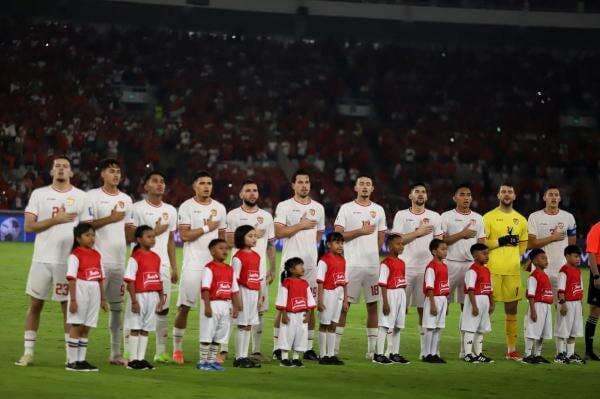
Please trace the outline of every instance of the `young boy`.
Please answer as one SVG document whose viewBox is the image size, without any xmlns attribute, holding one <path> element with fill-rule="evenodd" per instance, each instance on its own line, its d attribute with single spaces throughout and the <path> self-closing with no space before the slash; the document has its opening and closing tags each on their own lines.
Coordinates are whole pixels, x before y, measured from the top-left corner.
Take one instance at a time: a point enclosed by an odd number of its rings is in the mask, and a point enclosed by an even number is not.
<svg viewBox="0 0 600 399">
<path fill-rule="evenodd" d="M 529 301 L 529 309 L 524 321 L 525 327 L 525 356 L 522 361 L 529 364 L 550 363 L 549 361 L 541 356 L 543 343 L 543 339 L 552 339 L 552 313 L 551 306 L 553 302 L 553 295 L 551 283 L 548 276 L 544 271 L 548 266 L 548 259 L 546 253 L 540 249 L 534 249 L 530 252 L 529 257 L 535 269 L 530 275 L 527 280 L 527 290 L 526 294 Z"/>
<path fill-rule="evenodd" d="M 389 255 L 382 262 L 380 266 L 379 283 L 381 291 L 379 301 L 378 336 L 377 341 L 376 352 L 373 359 L 373 363 L 384 364 L 390 364 L 394 363 L 409 364 L 410 362 L 400 355 L 400 333 L 405 324 L 406 304 L 406 292 L 405 263 L 398 257 L 403 251 L 402 237 L 397 234 L 391 234 L 387 240 L 387 244 L 389 251 Z M 388 337 L 388 347 L 389 357 L 385 355 L 384 349 L 386 337 Z"/>
<path fill-rule="evenodd" d="M 228 246 L 225 240 L 219 239 L 213 239 L 207 246 L 214 261 L 209 262 L 203 270 L 201 287 L 202 309 L 200 316 L 200 360 L 196 367 L 203 371 L 223 371 L 224 369 L 216 360 L 217 351 L 220 345 L 228 343 L 232 319 L 237 317 L 240 304 L 238 294 L 239 290 L 237 281 L 234 277 L 234 271 L 232 267 L 224 263 L 228 253 Z"/>
<path fill-rule="evenodd" d="M 448 275 L 448 271 L 447 267 L 443 261 L 447 254 L 447 245 L 441 239 L 433 239 L 429 245 L 429 249 L 433 256 L 433 260 L 428 264 L 425 270 L 423 289 L 425 296 L 422 326 L 424 330 L 424 356 L 422 360 L 429 363 L 445 363 L 447 362 L 438 355 L 441 332 L 445 327 L 445 320 L 447 309 L 447 297 L 449 294 Z"/>
<path fill-rule="evenodd" d="M 575 353 L 575 337 L 583 337 L 583 319 L 582 312 L 583 284 L 580 270 L 578 269 L 581 259 L 581 250 L 575 245 L 570 245 L 565 248 L 564 253 L 566 263 L 560 270 L 558 276 L 558 311 L 556 317 L 555 334 L 557 341 L 557 354 L 553 362 L 566 364 L 571 363 L 585 364 L 585 361 L 580 356 Z"/>
<path fill-rule="evenodd" d="M 470 252 L 473 257 L 474 262 L 465 275 L 465 286 L 464 290 L 467 297 L 464 303 L 464 308 L 461 315 L 460 326 L 463 336 L 464 346 L 465 352 L 464 361 L 470 363 L 491 363 L 494 361 L 483 354 L 482 349 L 483 338 L 484 334 L 491 331 L 490 315 L 493 313 L 495 305 L 492 295 L 491 273 L 486 266 L 489 259 L 489 252 L 488 247 L 484 244 L 478 243 L 471 246 Z"/>
</svg>

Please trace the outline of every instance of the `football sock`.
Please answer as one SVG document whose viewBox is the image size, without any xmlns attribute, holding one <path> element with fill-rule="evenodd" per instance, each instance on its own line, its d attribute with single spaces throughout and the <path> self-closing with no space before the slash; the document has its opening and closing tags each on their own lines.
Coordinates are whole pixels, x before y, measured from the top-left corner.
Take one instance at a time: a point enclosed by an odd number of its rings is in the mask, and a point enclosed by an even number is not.
<svg viewBox="0 0 600 399">
<path fill-rule="evenodd" d="M 585 341 L 586 353 L 593 353 L 593 343 L 595 332 L 596 326 L 598 319 L 597 317 L 590 315 L 587 320 L 585 327 Z"/>
<path fill-rule="evenodd" d="M 327 341 L 328 333 L 326 332 L 321 332 L 320 330 L 319 335 L 319 350 L 320 356 L 321 358 L 327 356 Z"/>
<path fill-rule="evenodd" d="M 309 329 L 308 332 L 308 339 L 307 350 L 312 350 L 313 348 L 314 333 L 314 329 L 312 330 Z"/>
<path fill-rule="evenodd" d="M 263 315 L 259 315 L 259 324 L 254 326 L 252 326 L 252 353 L 260 353 L 261 351 L 262 329 L 263 331 L 264 322 Z"/>
<path fill-rule="evenodd" d="M 475 334 L 471 332 L 462 332 L 463 336 L 463 353 L 466 355 L 470 354 L 474 354 L 473 350 L 474 336 Z"/>
<path fill-rule="evenodd" d="M 335 341 L 336 337 L 335 332 L 327 332 L 326 343 L 327 341 L 327 356 L 331 357 L 335 356 Z"/>
<path fill-rule="evenodd" d="M 67 355 L 68 363 L 74 363 L 78 361 L 79 341 L 77 338 L 70 338 L 68 342 L 67 349 Z"/>
<path fill-rule="evenodd" d="M 505 318 L 505 330 L 507 349 L 508 353 L 516 351 L 517 337 L 517 316 L 515 315 L 507 314 Z"/>
<path fill-rule="evenodd" d="M 368 346 L 367 344 L 367 352 L 370 353 L 375 353 L 377 344 L 378 330 L 377 328 L 367 328 L 366 330 Z"/>
<path fill-rule="evenodd" d="M 184 334 L 185 332 L 185 328 L 183 329 L 178 328 L 174 327 L 172 331 L 173 341 L 173 351 L 182 351 L 182 346 Z"/>
<path fill-rule="evenodd" d="M 400 336 L 401 330 L 398 328 L 394 328 L 393 332 L 391 335 L 391 345 L 388 346 L 388 351 L 391 353 L 395 354 L 399 354 L 400 352 L 400 341 L 401 337 Z M 389 333 L 388 336 L 390 336 Z"/>
<path fill-rule="evenodd" d="M 376 354 L 384 354 L 385 352 L 385 341 L 388 335 L 388 329 L 385 327 L 379 327 L 378 333 L 377 340 Z M 389 348 L 389 343 L 388 346 Z"/>
<path fill-rule="evenodd" d="M 535 340 L 530 338 L 526 338 L 525 341 L 525 356 L 533 356 L 533 349 L 535 341 Z"/>
<path fill-rule="evenodd" d="M 121 355 L 121 333 L 122 329 L 121 314 L 121 310 L 117 311 L 111 310 L 109 318 L 110 344 L 110 357 L 114 358 Z"/>
<path fill-rule="evenodd" d="M 278 327 L 274 327 L 273 330 L 273 346 L 274 350 L 276 350 L 278 345 L 278 341 L 279 329 Z"/>
<path fill-rule="evenodd" d="M 473 354 L 478 355 L 482 354 L 482 349 L 483 341 L 484 337 L 483 334 L 477 333 L 474 334 L 473 343 Z"/>
<path fill-rule="evenodd" d="M 439 354 L 439 348 L 441 337 L 441 335 L 442 329 L 438 328 L 436 328 L 433 332 L 431 347 L 432 352 L 430 353 L 433 355 Z"/>
<path fill-rule="evenodd" d="M 168 337 L 168 324 L 167 315 L 156 315 L 157 319 L 156 324 L 156 354 L 159 355 L 166 353 L 166 349 Z"/>
<path fill-rule="evenodd" d="M 32 330 L 26 330 L 24 333 L 24 354 L 27 355 L 31 355 L 31 357 L 34 353 L 35 344 L 36 342 L 37 332 Z"/>
<path fill-rule="evenodd" d="M 139 337 L 139 336 L 130 335 L 128 341 L 129 347 L 128 349 L 130 356 L 129 360 L 142 360 L 138 358 Z"/>
<path fill-rule="evenodd" d="M 537 356 L 541 356 L 543 345 L 543 339 L 539 339 L 535 344 L 534 349 L 534 355 Z"/>
<path fill-rule="evenodd" d="M 139 341 L 137 355 L 137 359 L 140 360 L 144 360 L 147 348 L 148 340 L 148 336 L 146 335 L 140 335 L 139 337 Z"/>
<path fill-rule="evenodd" d="M 208 358 L 210 349 L 210 344 L 202 343 L 200 343 L 199 354 L 199 358 L 201 363 L 204 363 L 208 362 Z"/>
<path fill-rule="evenodd" d="M 209 347 L 208 358 L 208 362 L 211 363 L 215 362 L 218 349 L 219 345 L 217 343 L 213 342 L 214 343 L 211 343 Z"/>
<path fill-rule="evenodd" d="M 568 357 L 572 356 L 575 352 L 575 338 L 571 337 L 566 341 L 566 352 Z"/>
<path fill-rule="evenodd" d="M 78 352 L 77 361 L 84 361 L 86 357 L 88 344 L 88 338 L 80 338 L 78 341 Z"/>
<path fill-rule="evenodd" d="M 344 332 L 345 327 L 343 327 L 337 326 L 335 332 L 336 336 L 335 347 L 335 354 L 338 354 L 340 350 L 340 346 L 341 342 Z"/>
</svg>

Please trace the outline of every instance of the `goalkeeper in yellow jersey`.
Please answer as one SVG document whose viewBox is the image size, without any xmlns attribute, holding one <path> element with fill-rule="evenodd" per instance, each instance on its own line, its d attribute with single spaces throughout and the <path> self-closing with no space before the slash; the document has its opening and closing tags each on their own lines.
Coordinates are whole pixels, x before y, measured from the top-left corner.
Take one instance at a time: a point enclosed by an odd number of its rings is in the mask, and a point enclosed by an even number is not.
<svg viewBox="0 0 600 399">
<path fill-rule="evenodd" d="M 517 318 L 518 302 L 523 296 L 523 289 L 520 274 L 520 260 L 527 247 L 528 235 L 527 220 L 519 213 L 512 208 L 516 197 L 513 185 L 509 183 L 503 183 L 500 187 L 498 192 L 499 206 L 483 216 L 486 238 L 485 243 L 490 250 L 488 266 L 491 272 L 493 295 L 495 302 L 504 302 L 505 316 L 505 329 L 507 348 L 506 359 L 520 361 L 522 355 L 516 350 L 517 334 Z"/>
</svg>

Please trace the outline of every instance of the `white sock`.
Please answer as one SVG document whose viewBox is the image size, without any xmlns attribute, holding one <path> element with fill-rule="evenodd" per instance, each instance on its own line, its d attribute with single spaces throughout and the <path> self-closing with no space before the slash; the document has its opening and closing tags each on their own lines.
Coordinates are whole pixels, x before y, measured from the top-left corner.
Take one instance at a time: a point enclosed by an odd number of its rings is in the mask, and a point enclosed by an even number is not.
<svg viewBox="0 0 600 399">
<path fill-rule="evenodd" d="M 335 332 L 336 335 L 335 348 L 334 352 L 337 356 L 338 352 L 339 354 L 341 342 L 344 332 L 345 327 L 341 327 L 337 326 Z"/>
<path fill-rule="evenodd" d="M 441 338 L 441 334 L 442 330 L 440 328 L 436 328 L 433 332 L 432 343 L 432 348 L 431 348 L 433 352 L 430 354 L 434 355 L 438 354 L 439 356 L 439 350 Z"/>
<path fill-rule="evenodd" d="M 279 327 L 274 327 L 273 330 L 273 339 L 274 343 L 273 347 L 275 351 L 276 350 L 278 346 L 278 345 Z"/>
<path fill-rule="evenodd" d="M 111 345 L 110 354 L 111 359 L 117 357 L 121 355 L 121 311 L 115 311 L 111 310 L 109 317 L 110 345 Z"/>
<path fill-rule="evenodd" d="M 236 352 L 236 358 L 248 358 L 248 353 L 251 331 L 249 330 L 245 330 L 241 329 L 243 330 L 238 330 L 238 341 L 236 347 L 237 347 Z"/>
<path fill-rule="evenodd" d="M 168 335 L 168 322 L 167 315 L 156 315 L 156 354 L 159 355 L 166 353 L 167 349 L 166 350 L 167 345 Z"/>
<path fill-rule="evenodd" d="M 88 338 L 79 338 L 78 345 L 78 361 L 84 361 L 86 357 L 88 344 Z"/>
<path fill-rule="evenodd" d="M 67 362 L 70 363 L 74 363 L 78 361 L 79 344 L 79 340 L 76 338 L 70 338 L 67 345 Z"/>
<path fill-rule="evenodd" d="M 556 346 L 556 350 L 557 354 L 566 353 L 567 351 L 567 340 L 563 338 L 557 337 L 555 339 Z"/>
<path fill-rule="evenodd" d="M 210 344 L 200 343 L 199 354 L 199 358 L 201 363 L 204 363 L 208 362 L 208 357 L 210 348 Z"/>
<path fill-rule="evenodd" d="M 289 358 L 288 351 L 284 350 L 282 350 L 281 353 L 281 359 L 283 360 L 287 360 Z"/>
<path fill-rule="evenodd" d="M 460 333 L 460 350 L 459 355 L 461 358 L 465 356 L 467 354 L 465 346 L 465 338 L 464 336 L 465 332 L 461 330 Z M 460 326 L 460 321 L 459 323 L 459 328 Z"/>
<path fill-rule="evenodd" d="M 319 353 L 321 358 L 328 356 L 327 353 L 327 343 L 328 333 L 319 331 Z"/>
<path fill-rule="evenodd" d="M 326 336 L 327 348 L 327 356 L 331 357 L 335 356 L 335 341 L 336 337 L 335 332 L 330 332 L 326 333 L 327 337 Z"/>
<path fill-rule="evenodd" d="M 173 350 L 174 352 L 178 351 L 182 351 L 182 347 L 183 339 L 185 331 L 185 328 L 181 329 L 174 327 L 172 331 L 173 341 Z"/>
<path fill-rule="evenodd" d="M 385 352 L 385 341 L 388 335 L 388 329 L 385 327 L 380 327 L 379 326 L 377 339 L 376 354 L 384 354 Z M 390 346 L 388 342 L 388 349 L 389 347 Z"/>
<path fill-rule="evenodd" d="M 144 360 L 147 348 L 148 340 L 148 336 L 146 335 L 140 335 L 139 337 L 139 341 L 137 355 L 138 360 Z"/>
<path fill-rule="evenodd" d="M 65 348 L 68 349 L 68 343 L 70 339 L 70 334 L 68 333 L 64 333 Z"/>
<path fill-rule="evenodd" d="M 400 339 L 401 329 L 399 328 L 394 328 L 392 333 L 391 336 L 388 332 L 388 336 L 389 336 L 391 340 L 391 344 L 392 345 L 388 345 L 388 351 L 393 354 L 400 354 Z M 389 344 L 389 340 L 388 343 Z"/>
<path fill-rule="evenodd" d="M 422 335 L 421 335 L 423 343 L 423 356 L 431 355 L 435 354 L 432 351 L 433 332 L 434 331 L 430 329 L 426 329 Z"/>
<path fill-rule="evenodd" d="M 314 329 L 312 330 L 309 329 L 308 332 L 308 339 L 307 350 L 311 350 L 313 349 L 314 333 Z"/>
<path fill-rule="evenodd" d="M 566 352 L 569 357 L 575 354 L 575 338 L 569 338 L 566 343 Z"/>
<path fill-rule="evenodd" d="M 483 334 L 479 333 L 475 333 L 474 335 L 473 342 L 473 346 L 474 354 L 477 355 L 481 355 L 482 353 L 483 338 L 484 338 Z"/>
<path fill-rule="evenodd" d="M 235 352 L 236 350 L 235 357 L 237 359 L 243 358 L 242 354 L 243 350 L 242 345 L 243 347 L 244 335 L 244 330 L 238 327 L 238 329 L 235 344 Z"/>
<path fill-rule="evenodd" d="M 462 351 L 463 352 L 465 356 L 470 354 L 472 355 L 474 354 L 473 350 L 474 336 L 475 334 L 471 332 L 463 331 L 462 334 L 463 338 Z"/>
<path fill-rule="evenodd" d="M 218 349 L 219 345 L 215 343 L 211 343 L 209 347 L 208 357 L 208 361 L 209 363 L 213 363 L 215 362 Z"/>
<path fill-rule="evenodd" d="M 378 329 L 376 328 L 368 328 L 366 329 L 367 337 L 367 341 L 368 343 L 367 348 L 367 352 L 370 353 L 375 353 L 377 345 Z"/>
<path fill-rule="evenodd" d="M 295 360 L 299 360 L 300 356 L 300 353 L 296 351 L 293 351 L 292 359 Z"/>
<path fill-rule="evenodd" d="M 525 355 L 528 356 L 533 356 L 533 349 L 535 341 L 535 340 L 530 338 L 526 338 L 525 341 Z"/>
<path fill-rule="evenodd" d="M 251 333 L 252 341 L 252 353 L 261 353 L 261 348 L 262 332 L 264 324 L 263 315 L 259 315 L 259 324 L 257 325 L 252 326 L 252 335 Z"/>
<path fill-rule="evenodd" d="M 420 357 L 424 357 L 428 355 L 428 342 L 425 338 L 426 333 L 427 329 L 420 327 L 419 327 L 421 331 L 420 332 Z"/>
<path fill-rule="evenodd" d="M 26 330 L 24 333 L 24 355 L 29 355 L 33 356 L 34 354 L 34 350 L 37 336 L 37 332 L 32 330 Z"/>
<path fill-rule="evenodd" d="M 138 354 L 139 340 L 140 336 L 139 335 L 135 336 L 134 335 L 130 335 L 128 340 L 129 346 L 128 350 L 130 355 L 129 358 L 130 361 L 135 360 L 142 360 L 138 358 Z"/>
<path fill-rule="evenodd" d="M 541 339 L 536 342 L 534 347 L 535 349 L 535 356 L 541 356 L 541 354 L 543 346 L 543 339 Z"/>
</svg>

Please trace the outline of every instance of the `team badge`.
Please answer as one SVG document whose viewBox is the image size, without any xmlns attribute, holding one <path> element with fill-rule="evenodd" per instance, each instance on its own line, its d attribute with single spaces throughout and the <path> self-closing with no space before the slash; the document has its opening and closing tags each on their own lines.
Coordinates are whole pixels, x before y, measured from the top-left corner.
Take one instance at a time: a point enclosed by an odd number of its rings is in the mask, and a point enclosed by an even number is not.
<svg viewBox="0 0 600 399">
<path fill-rule="evenodd" d="M 559 224 L 558 222 L 557 228 L 561 230 L 564 229 L 564 223 L 560 222 Z"/>
<path fill-rule="evenodd" d="M 373 217 L 373 220 L 376 216 L 376 212 L 374 211 L 370 211 L 370 215 L 372 219 Z"/>
<path fill-rule="evenodd" d="M 211 209 L 210 213 L 211 217 L 215 217 L 217 214 L 217 210 L 215 209 Z"/>
<path fill-rule="evenodd" d="M 71 197 L 68 197 L 65 202 L 66 206 L 73 206 L 75 202 L 75 199 Z"/>
<path fill-rule="evenodd" d="M 476 225 L 476 220 L 474 219 L 470 219 L 469 224 L 470 227 L 472 227 Z"/>
<path fill-rule="evenodd" d="M 311 209 L 310 208 L 309 213 L 311 216 L 315 216 L 316 212 L 315 209 Z"/>
<path fill-rule="evenodd" d="M 424 218 L 423 220 L 423 224 L 428 224 L 430 223 L 430 219 L 428 218 Z"/>
<path fill-rule="evenodd" d="M 262 224 L 264 222 L 264 218 L 259 216 L 258 218 L 257 216 L 257 222 L 258 224 Z"/>
<path fill-rule="evenodd" d="M 118 201 L 118 207 L 120 208 L 124 208 L 125 205 L 123 201 Z"/>
<path fill-rule="evenodd" d="M 519 219 L 517 218 L 513 218 L 513 223 L 516 225 L 520 224 L 519 223 Z"/>
<path fill-rule="evenodd" d="M 163 220 L 166 220 L 164 221 L 168 220 L 169 216 L 168 213 L 164 212 L 166 213 L 163 213 L 162 216 Z"/>
</svg>

